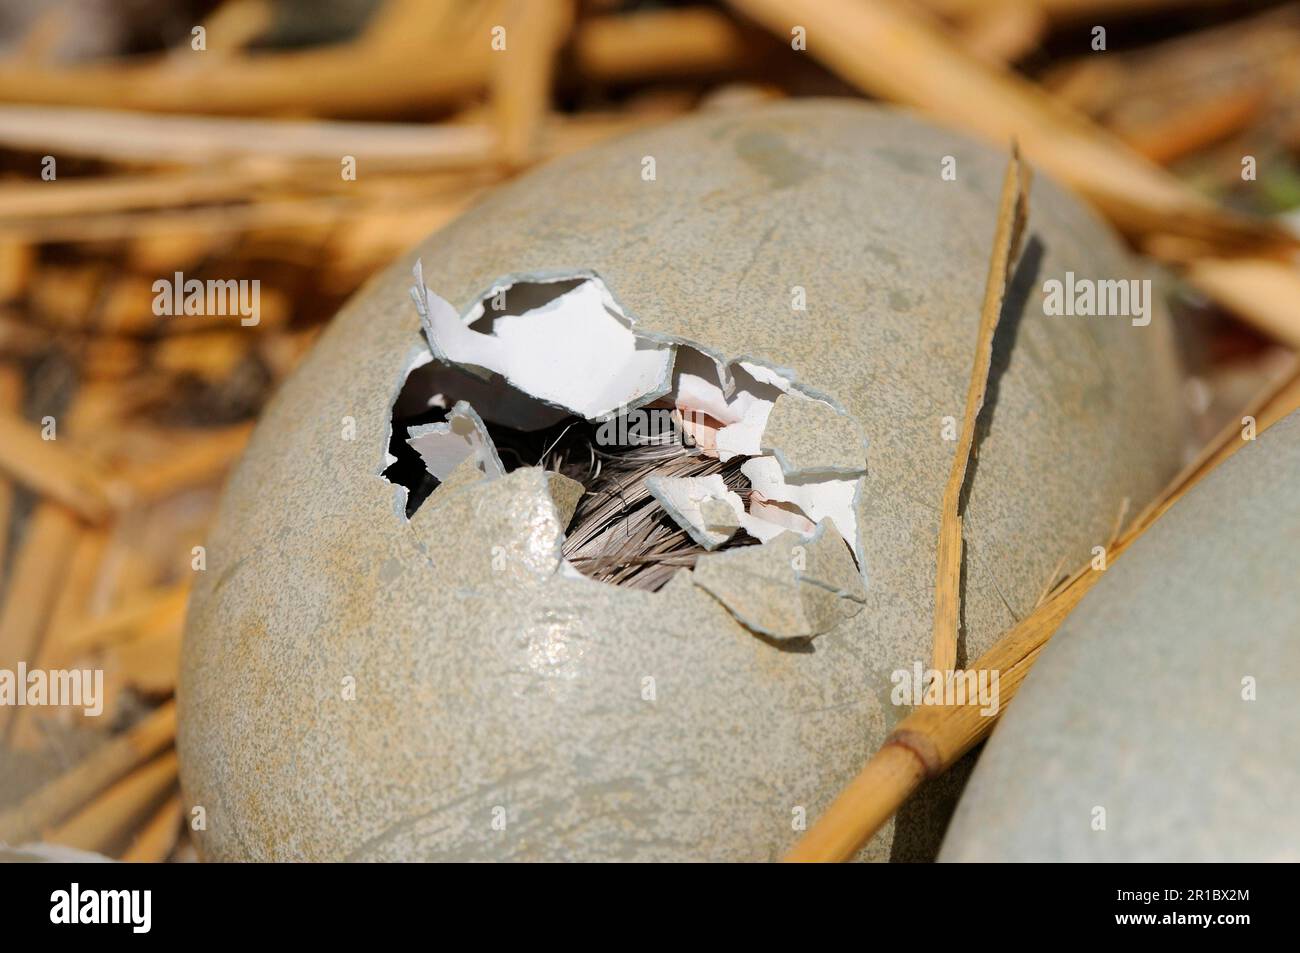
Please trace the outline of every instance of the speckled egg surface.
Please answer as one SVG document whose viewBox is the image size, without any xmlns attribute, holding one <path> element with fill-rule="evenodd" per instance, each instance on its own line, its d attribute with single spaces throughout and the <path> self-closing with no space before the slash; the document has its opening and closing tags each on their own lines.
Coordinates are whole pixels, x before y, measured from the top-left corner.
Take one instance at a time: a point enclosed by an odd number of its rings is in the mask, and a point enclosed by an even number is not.
<svg viewBox="0 0 1300 953">
<path fill-rule="evenodd" d="M 806 101 L 690 118 L 560 160 L 506 186 L 374 279 L 344 308 L 301 368 L 269 406 L 226 493 L 190 607 L 179 692 L 182 777 L 187 804 L 205 807 L 208 828 L 195 834 L 206 859 L 770 860 L 779 856 L 854 774 L 904 712 L 890 703 L 890 673 L 929 658 L 938 506 L 955 442 L 944 435 L 963 410 L 1005 155 L 905 115 L 850 102 Z M 854 504 L 866 592 L 814 638 L 789 647 L 758 637 L 735 608 L 778 609 L 776 590 L 739 586 L 730 605 L 683 570 L 660 592 L 640 592 L 563 573 L 558 550 L 565 526 L 540 469 L 440 486 L 407 522 L 399 490 L 382 477 L 393 405 L 408 369 L 430 351 L 408 291 L 417 259 L 428 288 L 465 315 L 497 284 L 525 274 L 598 274 L 639 333 L 688 342 L 719 358 L 756 360 L 833 399 L 866 440 L 866 471 Z M 1053 277 L 1140 278 L 1107 227 L 1041 174 L 1034 183 L 1025 249 L 1011 281 L 965 518 L 964 657 L 974 658 L 1034 605 L 1060 567 L 1082 564 L 1109 537 L 1126 498 L 1135 511 L 1177 470 L 1181 443 L 1176 374 L 1166 313 L 1157 302 L 1151 322 L 1044 315 L 1042 284 Z M 862 853 L 872 860 L 934 852 L 944 825 L 904 818 L 886 827 Z"/>
</svg>

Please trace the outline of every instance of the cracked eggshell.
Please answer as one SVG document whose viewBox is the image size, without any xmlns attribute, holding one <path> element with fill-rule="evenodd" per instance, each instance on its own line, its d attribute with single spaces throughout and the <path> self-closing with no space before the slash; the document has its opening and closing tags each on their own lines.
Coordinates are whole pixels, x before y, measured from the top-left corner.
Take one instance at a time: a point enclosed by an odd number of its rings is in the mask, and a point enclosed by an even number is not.
<svg viewBox="0 0 1300 953">
<path fill-rule="evenodd" d="M 270 405 L 227 491 L 192 598 L 180 686 L 180 747 L 185 797 L 209 813 L 198 843 L 208 859 L 774 859 L 792 844 L 794 811 L 816 817 L 905 713 L 890 703 L 890 673 L 929 658 L 937 512 L 954 445 L 940 438 L 944 416 L 962 416 L 1005 155 L 905 115 L 844 101 L 803 101 L 694 117 L 566 158 L 506 186 L 369 283 L 341 312 L 306 362 Z M 867 581 L 864 604 L 795 652 L 760 639 L 683 570 L 658 594 L 611 587 L 567 572 L 557 556 L 562 521 L 544 483 L 519 474 L 464 482 L 403 520 L 401 491 L 381 478 L 392 404 L 422 339 L 407 289 L 418 257 L 428 285 L 466 316 L 493 287 L 529 275 L 598 273 L 639 333 L 689 341 L 716 358 L 762 362 L 840 406 L 867 440 L 868 473 L 855 503 Z M 1178 467 L 1178 398 L 1165 311 L 1141 329 L 1122 319 L 1044 317 L 1038 287 L 1051 275 L 1134 276 L 1114 236 L 1089 212 L 1040 174 L 1033 187 L 1027 245 L 1005 312 L 1014 348 L 994 356 L 1003 373 L 990 394 L 991 428 L 980 448 L 966 512 L 967 564 L 964 653 L 973 658 L 1034 604 L 1059 564 L 1078 565 L 1108 536 L 1125 497 L 1136 512 Z M 905 816 L 864 849 L 870 859 L 933 853 L 944 823 L 909 824 Z M 945 155 L 958 158 L 957 182 L 938 175 Z M 657 180 L 641 179 L 643 156 L 656 157 Z M 355 418 L 357 439 L 340 440 L 340 420 Z M 805 289 L 807 311 L 791 311 L 793 288 Z"/>
<path fill-rule="evenodd" d="M 941 859 L 960 861 L 1256 862 L 1300 860 L 1300 755 L 1300 710 L 1293 691 L 1300 678 L 1300 492 L 1300 415 L 1297 411 L 1245 446 L 1184 496 L 1109 569 L 1066 621 L 1043 652 L 986 746 L 946 837 Z M 1093 829 L 1097 807 L 1105 810 L 1105 831 Z M 1253 679 L 1254 700 L 1242 696 Z"/>
</svg>

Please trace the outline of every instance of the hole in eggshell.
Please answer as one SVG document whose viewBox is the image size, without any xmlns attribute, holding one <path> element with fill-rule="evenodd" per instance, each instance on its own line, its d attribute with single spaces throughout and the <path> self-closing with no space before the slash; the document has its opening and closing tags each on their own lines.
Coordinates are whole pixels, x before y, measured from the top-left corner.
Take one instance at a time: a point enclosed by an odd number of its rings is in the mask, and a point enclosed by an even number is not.
<svg viewBox="0 0 1300 953">
<path fill-rule="evenodd" d="M 706 553 L 762 544 L 790 530 L 808 538 L 822 518 L 829 518 L 857 560 L 852 501 L 857 479 L 787 481 L 778 462 L 761 446 L 764 429 L 778 396 L 814 401 L 782 374 L 760 364 L 739 360 L 723 365 L 688 343 L 655 341 L 638 335 L 605 285 L 594 274 L 505 283 L 475 304 L 464 318 L 424 286 L 417 266 L 417 286 L 412 289 L 430 351 L 412 366 L 393 406 L 384 478 L 405 489 L 405 511 L 408 518 L 447 480 L 488 477 L 522 467 L 541 467 L 574 479 L 585 488 L 564 537 L 564 556 L 569 569 L 608 583 L 655 590 Z"/>
</svg>

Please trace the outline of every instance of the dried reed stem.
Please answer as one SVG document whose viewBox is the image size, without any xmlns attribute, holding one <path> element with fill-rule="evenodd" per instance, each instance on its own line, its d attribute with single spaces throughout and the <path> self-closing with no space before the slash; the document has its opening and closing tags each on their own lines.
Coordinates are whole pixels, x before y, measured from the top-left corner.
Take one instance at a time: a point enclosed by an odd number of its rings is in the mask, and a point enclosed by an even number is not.
<svg viewBox="0 0 1300 953">
<path fill-rule="evenodd" d="M 502 21 L 512 41 L 494 59 L 490 73 L 490 86 L 498 133 L 498 156 L 504 165 L 513 169 L 523 168 L 535 161 L 540 151 L 539 138 L 550 103 L 556 53 L 570 33 L 574 12 L 571 0 L 557 0 L 544 4 L 533 3 L 528 0 L 506 0 L 501 9 Z"/>
<path fill-rule="evenodd" d="M 175 847 L 179 836 L 183 811 L 179 795 L 171 796 L 146 824 L 142 826 L 121 858 L 125 862 L 144 862 L 155 863 L 165 861 Z"/>
<path fill-rule="evenodd" d="M 28 663 L 31 668 L 48 669 L 60 667 L 54 662 L 61 657 L 63 640 L 73 620 L 85 616 L 103 572 L 102 559 L 107 546 L 108 534 L 105 529 L 93 527 L 79 527 L 77 540 L 66 568 L 59 574 L 60 590 L 54 599 L 47 626 Z M 60 709 L 52 707 L 23 706 L 14 708 L 8 742 L 13 748 L 32 750 L 39 747 L 43 739 L 35 719 L 54 716 Z"/>
<path fill-rule="evenodd" d="M 101 523 L 109 517 L 117 505 L 120 492 L 104 479 L 94 464 L 80 456 L 75 450 L 65 449 L 62 441 L 44 440 L 37 428 L 15 414 L 0 412 L 0 472 L 6 473 L 35 492 L 60 503 L 90 523 Z"/>
<path fill-rule="evenodd" d="M 49 842 L 90 851 L 104 852 L 124 840 L 133 829 L 176 784 L 178 773 L 177 755 L 174 749 L 169 749 L 104 790 L 89 804 L 63 823 L 49 832 L 46 838 Z"/>
<path fill-rule="evenodd" d="M 75 516 L 65 508 L 51 503 L 40 503 L 30 518 L 23 541 L 13 564 L 3 605 L 0 609 L 0 668 L 14 671 L 19 662 L 31 659 L 38 650 L 47 625 L 49 614 L 57 598 L 62 579 L 54 567 L 63 567 L 76 548 L 80 528 Z M 2 705 L 0 709 L 0 742 L 6 735 L 16 706 Z"/>
<path fill-rule="evenodd" d="M 199 438 L 184 444 L 164 462 L 155 462 L 124 469 L 120 476 L 120 484 L 129 490 L 132 504 L 145 505 L 186 489 L 211 483 L 222 477 L 240 457 L 252 431 L 252 424 L 238 424 L 222 428 L 209 430 Z"/>
<path fill-rule="evenodd" d="M 84 613 L 66 621 L 65 632 L 58 641 L 58 652 L 50 658 L 56 666 L 70 665 L 81 655 L 110 648 L 129 640 L 132 636 L 143 631 L 154 631 L 182 625 L 190 589 L 189 582 L 185 581 L 168 587 L 153 588 L 128 595 L 121 605 L 106 613 L 92 617 Z"/>
<path fill-rule="evenodd" d="M 573 31 L 573 56 L 577 72 L 583 76 L 597 81 L 643 79 L 666 75 L 719 74 L 739 70 L 754 61 L 761 47 L 750 33 L 722 12 L 701 5 L 682 8 L 648 9 L 588 17 Z"/>
<path fill-rule="evenodd" d="M 28 842 L 40 836 L 41 832 L 58 822 L 129 772 L 173 743 L 176 730 L 176 707 L 174 701 L 168 701 L 131 729 L 106 743 L 67 772 L 31 794 L 16 805 L 0 813 L 0 842 L 17 845 Z"/>
<path fill-rule="evenodd" d="M 1005 173 L 978 330 L 974 361 L 967 392 L 962 427 L 942 500 L 938 546 L 932 665 L 936 672 L 949 672 L 956 668 L 959 619 L 962 536 L 961 500 L 977 424 L 986 394 L 994 340 L 1012 264 L 1017 255 L 1026 220 L 1029 174 L 1013 141 L 1011 157 Z"/>
<path fill-rule="evenodd" d="M 20 406 L 22 395 L 22 375 L 16 366 L 5 364 L 0 366 L 0 414 L 16 413 Z M 4 579 L 10 517 L 13 508 L 15 488 L 13 482 L 0 475 L 0 580 Z M 4 247 L 0 244 L 0 290 L 3 283 Z"/>
</svg>

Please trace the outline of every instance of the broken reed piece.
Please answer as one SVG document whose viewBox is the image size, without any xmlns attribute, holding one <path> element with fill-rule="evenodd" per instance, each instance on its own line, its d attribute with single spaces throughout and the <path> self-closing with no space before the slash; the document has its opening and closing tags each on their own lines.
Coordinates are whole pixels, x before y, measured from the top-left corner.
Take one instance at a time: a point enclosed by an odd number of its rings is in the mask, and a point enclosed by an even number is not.
<svg viewBox="0 0 1300 953">
<path fill-rule="evenodd" d="M 23 361 L 44 352 L 49 348 L 50 335 L 46 328 L 32 324 L 27 316 L 16 310 L 9 310 L 0 305 L 0 353 Z"/>
<path fill-rule="evenodd" d="M 58 661 L 64 653 L 62 644 L 73 621 L 86 615 L 101 578 L 103 566 L 102 559 L 107 546 L 108 534 L 104 528 L 78 525 L 78 535 L 67 569 L 60 573 L 61 588 L 55 598 L 43 636 L 27 661 L 29 669 L 50 670 L 60 668 Z M 36 750 L 43 741 L 36 719 L 52 717 L 65 712 L 57 707 L 22 706 L 14 708 L 8 742 L 15 749 Z"/>
<path fill-rule="evenodd" d="M 1154 97 L 1165 107 L 1157 112 L 1176 115 L 1203 102 L 1213 104 L 1229 89 L 1263 88 L 1273 90 L 1279 104 L 1295 86 L 1287 68 L 1300 45 L 1300 12 L 1293 5 L 1267 9 L 1261 13 L 1235 18 L 1221 25 L 1198 29 L 1127 52 L 1116 52 L 1101 59 L 1090 52 L 1047 69 L 1043 80 L 1055 94 L 1087 105 L 1090 112 L 1123 124 L 1123 112 Z"/>
<path fill-rule="evenodd" d="M 121 484 L 128 491 L 133 502 L 147 504 L 189 488 L 204 485 L 220 479 L 242 454 L 252 430 L 252 424 L 238 424 L 226 427 L 210 429 L 181 447 L 166 460 L 132 467 L 122 471 L 119 478 Z"/>
<path fill-rule="evenodd" d="M 992 358 L 993 344 L 1012 267 L 1018 255 L 1028 211 L 1029 168 L 1022 162 L 1017 145 L 1013 142 L 1002 188 L 982 307 L 979 320 L 974 360 L 967 392 L 962 426 L 941 504 L 933 626 L 932 669 L 938 672 L 950 672 L 956 669 L 959 628 L 962 546 L 961 501 L 978 420 L 984 404 Z"/>
<path fill-rule="evenodd" d="M 31 659 L 37 650 L 62 580 L 56 569 L 65 565 L 77 542 L 79 524 L 74 514 L 57 504 L 41 502 L 28 521 L 25 535 L 11 571 L 0 612 L 0 669 L 15 671 L 19 662 Z M 16 707 L 3 704 L 0 708 L 0 743 L 4 738 Z"/>
<path fill-rule="evenodd" d="M 1249 86 L 1244 88 L 1232 89 L 1211 98 L 1198 100 L 1164 117 L 1159 121 L 1124 136 L 1131 149 L 1165 166 L 1252 127 L 1266 111 L 1269 97 L 1268 90 L 1262 86 Z"/>
<path fill-rule="evenodd" d="M 171 621 L 152 625 L 146 630 L 133 634 L 132 638 L 116 647 L 104 662 L 107 677 L 133 690 L 137 694 L 151 699 L 175 693 L 179 673 L 183 626 L 183 617 Z"/>
<path fill-rule="evenodd" d="M 453 100 L 480 92 L 485 82 L 491 50 L 481 39 L 490 36 L 494 4 L 433 5 L 427 0 L 390 0 L 373 15 L 364 33 L 353 41 L 320 48 L 196 59 L 188 48 L 161 56 L 71 66 L 0 62 L 0 101 L 97 106 L 155 112 L 253 114 L 316 113 L 376 114 Z M 397 30 L 393 10 L 405 15 Z M 423 18 L 408 14 L 421 8 L 427 13 Z"/>
<path fill-rule="evenodd" d="M 69 5 L 56 5 L 36 15 L 29 23 L 25 31 L 6 51 L 6 57 L 16 62 L 40 63 L 57 57 L 59 46 L 67 40 L 75 25 L 75 10 Z"/>
<path fill-rule="evenodd" d="M 173 173 L 119 175 L 70 181 L 56 189 L 45 187 L 43 182 L 0 185 L 0 224 L 57 216 L 81 217 L 95 214 L 245 200 L 259 187 L 284 180 L 292 174 L 291 168 L 264 169 L 245 165 L 237 168 Z M 4 247 L 0 246 L 0 261 Z"/>
<path fill-rule="evenodd" d="M 493 26 L 502 22 L 497 4 L 472 4 L 425 0 L 390 0 L 374 13 L 364 33 L 350 42 L 306 50 L 215 54 L 219 37 L 208 31 L 210 48 L 196 61 L 187 46 L 163 56 L 67 66 L 11 60 L 0 65 L 0 100 L 50 105 L 99 106 L 148 112 L 254 114 L 318 114 L 379 115 L 474 97 L 488 85 L 495 53 L 486 41 Z M 642 11 L 580 18 L 574 31 L 577 67 L 582 79 L 605 82 L 719 72 L 742 67 L 750 58 L 751 46 L 744 30 L 724 15 L 704 8 Z M 528 0 L 529 7 L 552 5 Z"/>
<path fill-rule="evenodd" d="M 1044 646 L 1101 574 L 1088 565 L 1075 572 L 1030 614 L 1005 633 L 969 670 L 999 671 L 1000 707 L 992 716 L 983 714 L 978 699 L 964 705 L 918 705 L 900 722 L 862 770 L 783 859 L 788 862 L 836 862 L 849 860 L 899 808 L 924 780 L 940 775 L 991 732 Z M 1111 563 L 1197 482 L 1244 445 L 1242 426 L 1233 420 L 1200 453 L 1139 515 L 1107 553 Z M 1248 406 L 1243 414 L 1255 418 L 1257 434 L 1300 407 L 1300 360 L 1293 365 Z"/>
<path fill-rule="evenodd" d="M 21 844 L 38 838 L 43 831 L 56 824 L 122 777 L 174 743 L 176 728 L 176 706 L 174 700 L 168 700 L 132 728 L 105 743 L 65 773 L 29 795 L 16 805 L 0 813 L 0 843 Z"/>
<path fill-rule="evenodd" d="M 0 304 L 19 300 L 24 295 L 35 264 L 35 249 L 33 245 L 20 239 L 5 236 L 0 239 Z M 43 190 L 48 194 L 50 190 Z"/>
<path fill-rule="evenodd" d="M 115 526 L 105 558 L 106 573 L 112 584 L 110 610 L 129 606 L 140 592 L 161 592 L 160 580 L 166 579 L 191 552 L 194 541 L 202 535 L 202 525 L 210 516 L 209 508 L 204 506 L 196 524 L 182 524 L 176 505 L 156 505 L 138 509 L 126 515 Z M 139 626 L 147 630 L 154 619 L 161 619 L 163 614 L 137 616 Z M 131 637 L 131 628 L 110 639 L 106 649 Z M 74 624 L 73 629 L 79 629 L 91 620 L 83 619 Z M 70 641 L 78 636 L 75 631 L 69 634 Z M 68 659 L 67 663 L 72 665 L 77 659 Z M 111 671 L 106 669 L 106 678 L 111 677 Z"/>
<path fill-rule="evenodd" d="M 1300 273 L 1294 264 L 1262 258 L 1251 259 L 1201 258 L 1190 263 L 1183 276 L 1189 284 L 1222 305 L 1233 314 L 1250 315 L 1252 324 L 1258 329 L 1294 349 L 1300 347 L 1300 316 L 1295 305 L 1300 298 Z"/>
<path fill-rule="evenodd" d="M 59 607 L 80 599 L 91 584 L 83 581 L 96 571 L 94 554 L 81 549 L 88 536 L 101 535 L 93 523 L 89 527 L 68 508 L 51 501 L 40 501 L 31 519 L 0 612 L 0 668 L 13 669 L 21 660 L 33 665 L 33 660 L 43 657 L 45 641 L 50 631 L 50 612 L 59 612 Z M 85 421 L 99 405 L 105 389 L 86 383 L 77 393 L 64 417 L 65 427 L 73 433 L 85 433 Z M 24 708 L 0 706 L 0 741 L 9 733 L 11 720 L 20 720 L 19 713 L 29 711 Z M 51 567 L 64 567 L 71 560 L 78 560 L 81 567 L 75 570 L 83 582 L 51 572 Z M 36 443 L 47 449 L 54 444 L 35 437 Z M 0 446 L 0 459 L 13 448 Z M 24 428 L 30 427 L 14 415 L 7 419 L 16 420 Z"/>
<path fill-rule="evenodd" d="M 1194 6 L 1198 0 L 1033 0 L 1030 4 L 1055 20 L 1072 19 L 1093 14 L 1105 13 L 1123 15 L 1147 13 L 1166 7 Z M 943 14 L 953 16 L 969 15 L 987 5 L 987 0 L 926 0 L 926 6 Z M 1217 4 L 1223 0 L 1199 0 L 1203 4 Z"/>
<path fill-rule="evenodd" d="M 292 241 L 298 246 L 316 246 L 337 238 L 339 230 L 359 226 L 399 205 L 399 199 L 373 202 L 323 194 L 298 200 L 265 200 L 242 205 L 210 206 L 129 213 L 25 220 L 8 227 L 32 243 L 75 243 L 81 247 L 101 243 L 129 242 L 132 246 L 171 243 L 182 248 L 226 244 L 250 233 L 292 232 Z M 409 233 L 426 226 L 438 227 L 456 217 L 478 197 L 478 188 L 455 196 L 425 200 L 400 200 L 405 219 L 413 220 Z M 171 333 L 230 324 L 229 315 L 191 315 L 180 321 L 165 322 L 161 330 Z M 269 304 L 273 291 L 281 300 L 286 296 L 276 288 L 262 287 L 262 327 L 281 321 L 282 308 L 272 313 Z M 135 304 L 135 319 L 145 324 L 156 321 L 150 306 L 155 294 L 151 291 L 142 310 Z M 384 237 L 382 249 L 396 248 L 401 239 Z M 121 280 L 124 276 L 104 276 L 108 280 Z"/>
<path fill-rule="evenodd" d="M 175 848 L 179 838 L 183 810 L 180 797 L 178 793 L 170 797 L 136 833 L 129 847 L 122 853 L 121 860 L 130 863 L 157 863 L 165 861 Z"/>
<path fill-rule="evenodd" d="M 205 32 L 207 59 L 224 56 L 244 49 L 275 23 L 275 13 L 269 0 L 226 0 L 207 16 L 202 25 Z M 184 54 L 184 46 L 176 51 Z M 184 42 L 185 47 L 189 42 L 188 37 Z"/>
<path fill-rule="evenodd" d="M 177 785 L 178 765 L 176 750 L 172 748 L 136 769 L 98 794 L 90 803 L 67 820 L 47 832 L 43 839 L 51 843 L 103 853 L 120 843 L 143 821 L 149 817 L 149 812 Z"/>
<path fill-rule="evenodd" d="M 85 381 L 99 383 L 123 381 L 138 373 L 147 361 L 147 344 L 124 337 L 101 337 L 96 339 L 94 345 L 83 349 L 81 372 Z"/>
<path fill-rule="evenodd" d="M 1000 65 L 1015 62 L 1026 55 L 1041 43 L 1048 29 L 1047 19 L 1041 7 L 1032 3 L 994 3 L 970 8 L 964 11 L 956 25 L 962 47 L 980 60 Z"/>
<path fill-rule="evenodd" d="M 581 21 L 573 36 L 573 57 L 577 73 L 586 80 L 624 82 L 666 76 L 683 76 L 737 72 L 757 59 L 758 46 L 749 32 L 724 13 L 701 6 L 680 8 L 650 9 L 634 12 L 592 16 Z"/>
<path fill-rule="evenodd" d="M 572 29 L 574 14 L 572 0 L 555 0 L 541 5 L 527 0 L 504 0 L 499 11 L 510 43 L 493 58 L 490 87 L 498 135 L 497 152 L 499 160 L 509 169 L 523 168 L 535 161 L 540 149 L 539 138 L 544 118 L 549 110 L 556 54 Z"/>
<path fill-rule="evenodd" d="M 36 270 L 31 280 L 27 303 L 30 311 L 44 323 L 55 325 L 61 329 L 82 330 L 86 328 L 106 272 L 102 263 L 89 263 L 77 266 L 47 265 Z"/>
<path fill-rule="evenodd" d="M 96 466 L 73 450 L 67 449 L 57 441 L 43 439 L 39 429 L 15 413 L 0 411 L 0 472 L 6 473 L 39 495 L 61 504 L 93 525 L 102 523 L 125 502 L 121 489 L 102 476 Z"/>
<path fill-rule="evenodd" d="M 21 372 L 15 364 L 0 364 L 0 414 L 16 414 L 21 406 L 23 384 Z M 10 520 L 13 506 L 15 485 L 11 480 L 0 474 L 0 580 L 5 579 L 5 568 Z M 3 258 L 3 247 L 0 245 L 0 258 Z M 0 339 L 0 349 L 4 348 Z M 0 269 L 4 268 L 0 261 Z"/>
<path fill-rule="evenodd" d="M 212 172 L 213 163 L 242 160 L 328 163 L 336 182 L 340 155 L 363 155 L 367 170 L 395 168 L 423 171 L 476 169 L 492 161 L 493 131 L 483 123 L 456 124 L 362 123 L 320 119 L 273 119 L 178 115 L 149 115 L 112 109 L 19 105 L 0 105 L 0 145 L 19 150 L 56 149 L 58 155 L 75 155 L 121 163 L 156 162 L 161 154 L 169 162 L 196 165 L 213 177 L 212 185 L 195 187 L 216 196 L 230 188 L 234 179 L 243 175 L 251 188 L 295 175 L 294 168 L 257 170 L 249 166 L 230 172 Z M 125 184 L 100 187 L 89 182 L 70 185 L 99 205 L 117 203 L 139 192 Z M 159 191 L 174 191 L 185 178 L 170 184 L 160 177 Z"/>
<path fill-rule="evenodd" d="M 58 654 L 51 659 L 58 667 L 69 665 L 82 655 L 110 648 L 130 639 L 134 633 L 163 629 L 182 624 L 189 593 L 189 585 L 187 581 L 170 587 L 149 590 L 134 594 L 120 606 L 102 615 L 68 620 L 67 632 L 60 640 Z"/>
<path fill-rule="evenodd" d="M 186 240 L 206 233 L 211 241 L 250 231 L 299 230 L 307 233 L 300 240 L 313 240 L 312 230 L 319 232 L 322 239 L 334 228 L 344 223 L 366 206 L 335 196 L 323 196 L 294 201 L 267 200 L 250 204 L 171 209 L 133 213 L 114 213 L 78 217 L 70 216 L 25 220 L 7 225 L 9 230 L 29 241 L 40 243 L 75 243 L 82 245 L 105 242 L 135 241 L 147 238 L 164 241 L 170 236 L 179 235 Z M 199 323 L 196 315 L 191 324 Z"/>
</svg>

